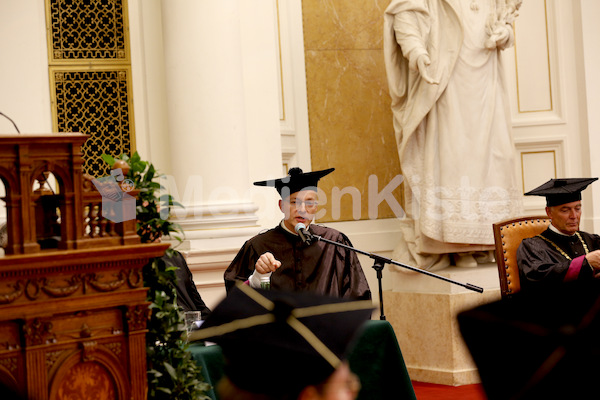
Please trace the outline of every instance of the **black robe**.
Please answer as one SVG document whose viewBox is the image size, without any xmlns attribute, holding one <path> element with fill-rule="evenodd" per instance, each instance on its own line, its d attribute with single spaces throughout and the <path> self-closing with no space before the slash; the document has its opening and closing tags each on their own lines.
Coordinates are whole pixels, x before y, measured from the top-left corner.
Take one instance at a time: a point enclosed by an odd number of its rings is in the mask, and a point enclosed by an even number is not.
<svg viewBox="0 0 600 400">
<path fill-rule="evenodd" d="M 177 302 L 184 312 L 187 311 L 201 311 L 202 319 L 205 319 L 211 312 L 201 297 L 193 280 L 193 276 L 183 255 L 177 251 L 173 251 L 171 256 L 166 254 L 162 257 L 164 261 L 173 266 L 177 267 L 175 272 L 176 276 L 176 280 Z"/>
<path fill-rule="evenodd" d="M 539 237 L 528 238 L 523 240 L 517 251 L 517 262 L 519 269 L 521 288 L 523 289 L 560 284 L 564 282 L 570 268 L 576 271 L 575 266 L 581 266 L 578 273 L 571 277 L 577 280 L 588 280 L 593 278 L 593 270 L 585 258 L 581 259 L 586 253 L 583 245 L 576 235 L 567 236 L 556 233 L 549 228 L 541 234 L 555 244 L 572 260 L 570 260 L 549 242 Z M 600 236 L 580 231 L 578 232 L 586 244 L 589 252 L 600 249 Z"/>
<path fill-rule="evenodd" d="M 274 228 L 257 235 L 245 243 L 225 272 L 224 277 L 227 290 L 231 289 L 236 280 L 246 281 L 253 272 L 256 262 L 260 256 L 266 252 L 272 253 L 283 265 L 271 275 L 271 289 L 294 291 L 310 291 L 325 295 L 355 299 L 371 299 L 371 291 L 357 256 L 355 252 L 323 241 L 314 241 L 309 245 L 303 243 L 299 237 L 287 231 L 279 225 Z M 341 243 L 348 246 L 353 246 L 347 236 L 337 230 L 317 225 L 311 224 L 308 231 L 325 239 Z"/>
</svg>

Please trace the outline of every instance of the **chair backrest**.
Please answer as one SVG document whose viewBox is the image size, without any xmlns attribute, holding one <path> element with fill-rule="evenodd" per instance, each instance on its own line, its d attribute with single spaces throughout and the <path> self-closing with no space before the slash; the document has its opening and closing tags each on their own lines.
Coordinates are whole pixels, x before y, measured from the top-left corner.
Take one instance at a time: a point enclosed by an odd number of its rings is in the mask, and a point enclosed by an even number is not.
<svg viewBox="0 0 600 400">
<path fill-rule="evenodd" d="M 521 288 L 516 255 L 517 250 L 520 244 L 523 239 L 535 236 L 545 230 L 550 223 L 550 219 L 546 216 L 529 216 L 504 221 L 493 224 L 493 230 L 495 241 L 495 256 L 498 268 L 500 283 L 501 294 L 502 298 L 507 298 L 520 291 Z"/>
</svg>

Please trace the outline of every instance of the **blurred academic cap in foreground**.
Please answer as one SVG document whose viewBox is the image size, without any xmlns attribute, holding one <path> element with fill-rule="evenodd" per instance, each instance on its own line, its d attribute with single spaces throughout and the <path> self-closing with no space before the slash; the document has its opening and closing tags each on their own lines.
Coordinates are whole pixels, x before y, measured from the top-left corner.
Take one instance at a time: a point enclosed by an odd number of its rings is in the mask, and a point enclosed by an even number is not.
<svg viewBox="0 0 600 400">
<path fill-rule="evenodd" d="M 191 340 L 208 340 L 221 345 L 226 360 L 225 373 L 234 384 L 240 388 L 253 393 L 275 394 L 297 390 L 320 383 L 329 377 L 339 365 L 359 328 L 370 318 L 373 308 L 371 301 L 351 301 L 304 292 L 288 292 L 269 290 L 255 290 L 246 285 L 238 284 L 213 311 L 199 330 L 192 332 Z"/>
<path fill-rule="evenodd" d="M 534 195 L 546 197 L 546 205 L 549 207 L 568 203 L 581 200 L 581 192 L 589 185 L 599 178 L 562 178 L 560 179 L 552 179 L 538 187 L 524 194 L 527 195 Z"/>
<path fill-rule="evenodd" d="M 600 365 L 598 361 L 600 354 L 600 281 L 587 282 L 570 282 L 557 289 L 550 290 L 544 289 L 517 293 L 513 298 L 497 301 L 458 314 L 459 326 L 464 339 L 478 368 L 484 389 L 489 400 L 500 399 L 531 399 L 588 398 L 591 393 L 597 393 L 597 379 L 600 374 Z"/>
</svg>

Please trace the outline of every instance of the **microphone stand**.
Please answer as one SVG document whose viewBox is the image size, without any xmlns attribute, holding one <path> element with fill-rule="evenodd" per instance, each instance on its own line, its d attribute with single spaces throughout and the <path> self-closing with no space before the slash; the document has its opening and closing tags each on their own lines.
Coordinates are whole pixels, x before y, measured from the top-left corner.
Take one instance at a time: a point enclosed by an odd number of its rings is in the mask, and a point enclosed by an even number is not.
<svg viewBox="0 0 600 400">
<path fill-rule="evenodd" d="M 374 264 L 373 267 L 377 273 L 378 285 L 380 304 L 380 320 L 385 320 L 386 318 L 384 312 L 382 286 L 382 272 L 385 264 L 392 264 L 436 278 L 465 288 L 479 293 L 483 293 L 483 288 L 467 283 L 462 283 L 433 273 L 425 270 L 403 264 L 382 256 L 357 249 L 339 242 L 333 241 L 314 234 L 306 230 L 305 233 L 309 240 L 316 239 L 317 241 L 321 241 L 341 247 L 367 256 L 374 260 Z"/>
</svg>

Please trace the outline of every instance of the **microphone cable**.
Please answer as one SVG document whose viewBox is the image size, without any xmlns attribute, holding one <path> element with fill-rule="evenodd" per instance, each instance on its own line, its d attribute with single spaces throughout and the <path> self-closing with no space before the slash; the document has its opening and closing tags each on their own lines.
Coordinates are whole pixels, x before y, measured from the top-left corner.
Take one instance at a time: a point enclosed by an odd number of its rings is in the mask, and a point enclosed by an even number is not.
<svg viewBox="0 0 600 400">
<path fill-rule="evenodd" d="M 18 133 L 20 134 L 21 133 L 17 126 L 15 122 L 5 114 L 1 112 L 0 111 L 0 115 L 4 116 L 7 119 L 12 123 L 15 128 L 17 132 Z"/>
</svg>

